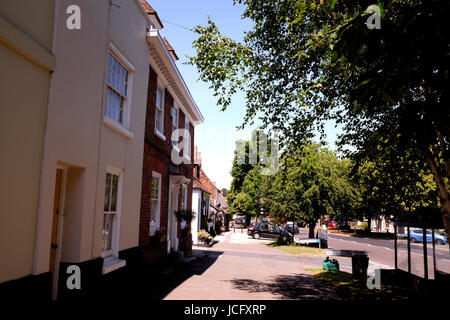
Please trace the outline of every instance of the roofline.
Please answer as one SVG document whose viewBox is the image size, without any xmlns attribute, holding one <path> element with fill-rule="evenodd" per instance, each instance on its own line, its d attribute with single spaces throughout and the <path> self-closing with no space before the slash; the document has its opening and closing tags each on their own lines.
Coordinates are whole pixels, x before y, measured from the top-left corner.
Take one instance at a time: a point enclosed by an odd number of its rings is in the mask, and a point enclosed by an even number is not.
<svg viewBox="0 0 450 320">
<path fill-rule="evenodd" d="M 141 6 L 147 16 L 153 16 L 155 17 L 157 21 L 155 22 L 158 24 L 160 24 L 156 27 L 160 29 L 164 28 L 164 26 L 157 13 L 155 9 L 153 9 L 147 1 L 148 0 L 134 0 L 138 2 L 139 2 L 140 8 Z M 145 2 L 146 4 L 149 8 L 146 8 L 144 4 L 141 2 Z M 153 23 L 153 21 L 150 22 Z M 151 9 L 152 11 L 149 10 Z M 151 20 L 150 17 L 149 19 Z"/>
<path fill-rule="evenodd" d="M 152 22 L 149 16 L 149 15 L 146 10 L 143 6 L 143 4 L 139 1 L 141 0 L 135 0 L 135 4 L 137 5 L 141 12 L 144 16 L 148 23 L 152 24 Z"/>
<path fill-rule="evenodd" d="M 175 63 L 172 58 L 159 32 L 159 30 L 155 29 L 151 30 L 147 33 L 147 38 L 155 38 L 157 39 L 160 46 L 161 46 L 170 62 L 171 62 L 172 68 L 175 70 L 178 77 L 185 91 L 188 95 L 188 97 L 195 109 L 194 112 L 199 119 L 200 120 L 196 123 L 198 124 L 202 123 L 204 120 L 204 118 L 200 110 L 192 96 L 184 80 L 184 79 Z"/>
</svg>

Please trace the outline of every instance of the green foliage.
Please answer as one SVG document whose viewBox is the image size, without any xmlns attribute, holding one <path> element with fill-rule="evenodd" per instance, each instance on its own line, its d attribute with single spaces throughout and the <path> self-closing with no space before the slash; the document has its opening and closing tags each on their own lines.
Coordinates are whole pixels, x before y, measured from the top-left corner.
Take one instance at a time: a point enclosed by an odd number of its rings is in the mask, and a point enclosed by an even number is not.
<svg viewBox="0 0 450 320">
<path fill-rule="evenodd" d="M 367 222 L 362 222 L 358 227 L 359 229 L 367 231 L 369 230 L 369 226 Z"/>
<path fill-rule="evenodd" d="M 206 216 L 202 216 L 201 223 L 201 228 L 202 230 L 206 230 L 208 229 L 208 225 L 207 218 Z"/>
<path fill-rule="evenodd" d="M 221 233 L 221 227 L 223 226 L 222 221 L 217 220 L 215 224 L 215 229 L 218 235 L 219 234 Z"/>
<path fill-rule="evenodd" d="M 293 242 L 292 241 L 291 237 L 279 236 L 277 236 L 275 240 L 276 245 L 279 246 L 288 245 Z"/>
<path fill-rule="evenodd" d="M 302 221 L 314 227 L 317 220 L 324 214 L 334 215 L 338 214 L 350 218 L 356 198 L 357 190 L 350 182 L 349 177 L 348 161 L 338 159 L 334 153 L 318 144 L 310 143 L 298 149 L 296 153 L 286 155 L 282 161 L 282 167 L 274 177 L 267 177 L 262 187 L 263 191 L 264 206 L 273 218 L 285 216 L 288 220 Z"/>
<path fill-rule="evenodd" d="M 217 233 L 216 232 L 212 226 L 209 231 L 209 235 L 213 238 L 215 237 Z"/>
<path fill-rule="evenodd" d="M 209 18 L 207 27 L 198 26 L 193 30 L 200 36 L 193 44 L 198 53 L 189 62 L 197 66 L 201 79 L 211 84 L 222 110 L 227 108 L 235 91 L 243 91 L 246 95 L 246 113 L 242 126 L 252 123 L 255 117 L 260 116 L 263 127 L 280 129 L 283 136 L 281 140 L 293 153 L 317 131 L 324 135 L 324 124 L 331 119 L 344 128 L 344 134 L 340 138 L 340 146 L 352 145 L 355 151 L 347 152 L 354 158 L 376 148 L 377 144 L 373 144 L 374 132 L 382 142 L 399 136 L 399 153 L 419 161 L 426 160 L 432 171 L 440 200 L 445 227 L 450 234 L 450 198 L 449 187 L 450 167 L 450 111 L 449 71 L 450 57 L 448 43 L 450 28 L 446 28 L 450 4 L 449 0 L 423 1 L 401 0 L 381 0 L 376 3 L 382 8 L 381 30 L 369 30 L 366 25 L 369 15 L 366 10 L 374 1 L 298 0 L 235 0 L 235 3 L 246 5 L 242 18 L 253 20 L 255 26 L 247 32 L 242 44 L 238 43 L 222 35 L 213 21 Z M 324 189 L 313 187 L 305 191 L 309 200 L 328 192 Z M 322 211 L 336 213 L 334 201 L 323 200 Z M 244 179 L 240 179 L 232 192 L 236 195 Z M 403 207 L 414 207 L 412 203 L 405 203 Z"/>
<path fill-rule="evenodd" d="M 213 237 L 205 230 L 201 229 L 203 230 L 198 231 L 198 239 L 203 242 L 207 244 L 211 243 L 213 241 Z"/>
<path fill-rule="evenodd" d="M 404 214 L 413 212 L 422 207 L 437 206 L 436 187 L 433 177 L 429 172 L 424 158 L 412 150 L 401 152 L 401 143 L 399 137 L 392 137 L 388 139 L 383 139 L 375 132 L 371 139 L 367 141 L 364 153 L 360 153 L 355 162 L 353 170 L 352 179 L 358 184 L 360 191 L 360 196 L 357 203 L 357 208 L 361 216 L 369 218 L 374 215 L 394 216 L 394 218 Z"/>
<path fill-rule="evenodd" d="M 195 217 L 195 213 L 191 210 L 187 209 L 176 210 L 175 213 L 176 217 L 179 222 L 183 221 L 183 220 L 187 222 L 185 223 L 190 223 L 193 219 Z"/>
<path fill-rule="evenodd" d="M 302 246 L 298 245 L 294 243 L 287 245 L 279 245 L 273 242 L 272 246 L 276 248 L 289 254 L 298 256 L 299 255 L 312 255 L 323 256 L 325 251 L 324 249 L 314 248 L 316 247 Z"/>
<path fill-rule="evenodd" d="M 230 212 L 235 215 L 237 215 L 244 216 L 248 214 L 252 208 L 252 205 L 253 201 L 250 196 L 247 193 L 243 192 L 239 192 L 235 197 L 235 198 L 230 207 Z"/>
</svg>

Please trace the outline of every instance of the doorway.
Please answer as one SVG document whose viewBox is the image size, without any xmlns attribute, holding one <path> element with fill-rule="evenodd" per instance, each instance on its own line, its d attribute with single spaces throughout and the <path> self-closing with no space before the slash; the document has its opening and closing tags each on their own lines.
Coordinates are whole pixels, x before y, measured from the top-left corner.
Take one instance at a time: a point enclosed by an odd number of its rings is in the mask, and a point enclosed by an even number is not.
<svg viewBox="0 0 450 320">
<path fill-rule="evenodd" d="M 50 252 L 49 269 L 52 276 L 52 298 L 56 300 L 57 292 L 57 287 L 59 272 L 60 250 L 61 236 L 60 232 L 62 224 L 62 217 L 64 196 L 64 192 L 65 170 L 62 168 L 57 168 L 56 170 L 55 189 L 54 193 L 52 222 L 51 237 Z"/>
</svg>

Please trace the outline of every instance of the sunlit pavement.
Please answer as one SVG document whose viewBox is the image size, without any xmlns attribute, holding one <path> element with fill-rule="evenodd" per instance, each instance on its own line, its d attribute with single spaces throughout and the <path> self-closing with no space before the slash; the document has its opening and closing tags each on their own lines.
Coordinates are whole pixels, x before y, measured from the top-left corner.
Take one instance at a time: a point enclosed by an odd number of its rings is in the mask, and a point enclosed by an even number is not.
<svg viewBox="0 0 450 320">
<path fill-rule="evenodd" d="M 267 245 L 268 241 L 255 240 L 248 237 L 245 230 L 241 233 L 237 230 L 215 238 L 218 242 L 212 247 L 207 249 L 208 256 L 194 262 L 194 266 L 198 271 L 180 284 L 165 296 L 164 300 L 179 299 L 188 299 L 213 300 L 217 299 L 232 300 L 311 299 L 337 299 L 332 289 L 325 287 L 314 279 L 308 269 L 322 268 L 322 257 L 306 256 L 301 258 L 295 257 Z M 201 264 L 207 265 L 203 269 Z"/>
<path fill-rule="evenodd" d="M 206 256 L 193 262 L 188 268 L 187 274 L 172 287 L 167 292 L 162 298 L 166 300 L 262 300 L 283 299 L 318 300 L 337 299 L 333 290 L 325 287 L 314 279 L 309 269 L 321 269 L 324 256 L 293 256 L 270 246 L 272 240 L 264 239 L 255 240 L 247 235 L 247 230 L 236 229 L 216 236 L 214 247 L 204 248 Z M 330 235 L 328 242 L 330 248 L 368 251 L 369 259 L 368 275 L 373 275 L 376 269 L 389 269 L 394 267 L 394 251 L 387 244 L 391 240 L 370 239 Z M 420 274 L 420 261 L 423 269 L 423 257 L 414 249 L 412 255 L 413 273 Z M 338 259 L 341 271 L 351 272 L 351 258 L 341 257 L 330 257 Z M 406 261 L 402 255 L 403 249 L 400 249 L 399 264 L 402 269 Z M 441 270 L 446 261 L 441 259 L 438 264 Z M 445 257 L 446 248 L 439 248 L 441 254 Z M 429 256 L 429 265 L 433 259 Z M 300 237 L 306 237 L 302 232 Z M 428 270 L 433 270 L 431 265 Z"/>
</svg>

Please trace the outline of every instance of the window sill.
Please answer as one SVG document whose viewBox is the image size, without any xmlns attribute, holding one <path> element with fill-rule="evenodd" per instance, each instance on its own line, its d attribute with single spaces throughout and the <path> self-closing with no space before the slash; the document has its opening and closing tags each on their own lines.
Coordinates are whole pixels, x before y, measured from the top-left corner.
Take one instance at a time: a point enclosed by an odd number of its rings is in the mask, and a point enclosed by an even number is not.
<svg viewBox="0 0 450 320">
<path fill-rule="evenodd" d="M 126 261 L 121 259 L 119 259 L 111 256 L 107 258 L 104 258 L 103 266 L 102 270 L 102 274 L 106 274 L 121 268 L 125 266 L 126 265 Z"/>
<path fill-rule="evenodd" d="M 113 130 L 123 136 L 129 139 L 130 139 L 134 138 L 134 134 L 119 123 L 111 118 L 105 115 L 104 118 L 103 122 L 105 126 Z"/>
<path fill-rule="evenodd" d="M 161 133 L 158 129 L 154 128 L 156 129 L 154 131 L 156 135 L 164 141 L 166 141 L 166 139 L 165 135 Z"/>
</svg>

